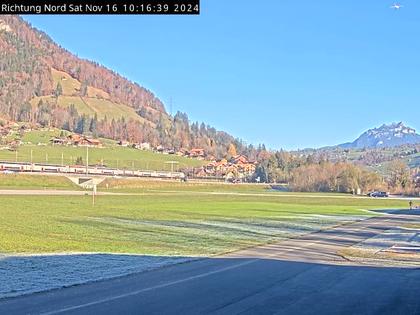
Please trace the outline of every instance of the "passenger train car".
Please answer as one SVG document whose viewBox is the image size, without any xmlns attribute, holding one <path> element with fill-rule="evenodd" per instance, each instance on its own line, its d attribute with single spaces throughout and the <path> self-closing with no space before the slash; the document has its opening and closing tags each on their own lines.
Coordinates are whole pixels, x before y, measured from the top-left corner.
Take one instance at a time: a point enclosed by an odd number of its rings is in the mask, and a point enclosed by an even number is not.
<svg viewBox="0 0 420 315">
<path fill-rule="evenodd" d="M 181 172 L 155 171 L 129 170 L 114 169 L 97 166 L 90 166 L 86 168 L 85 166 L 72 165 L 64 166 L 43 164 L 31 163 L 5 162 L 0 162 L 0 172 L 39 173 L 49 173 L 74 174 L 96 175 L 103 176 L 141 177 L 160 178 L 174 179 L 178 179 L 182 180 L 185 179 L 185 174 Z"/>
</svg>

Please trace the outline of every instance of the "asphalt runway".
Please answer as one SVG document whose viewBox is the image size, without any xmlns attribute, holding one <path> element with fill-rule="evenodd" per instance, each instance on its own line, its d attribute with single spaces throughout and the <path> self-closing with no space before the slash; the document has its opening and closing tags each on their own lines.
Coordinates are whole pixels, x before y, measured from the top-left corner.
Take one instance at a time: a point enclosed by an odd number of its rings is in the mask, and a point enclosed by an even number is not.
<svg viewBox="0 0 420 315">
<path fill-rule="evenodd" d="M 88 284 L 11 299 L 0 300 L 0 314 L 382 314 L 420 314 L 420 269 L 409 266 L 402 268 L 384 264 L 355 262 L 340 256 L 337 252 L 400 224 L 420 223 L 420 215 L 406 213 L 387 215 L 336 227 L 278 243 L 248 249 L 222 256 L 209 258 L 107 281 Z"/>
</svg>

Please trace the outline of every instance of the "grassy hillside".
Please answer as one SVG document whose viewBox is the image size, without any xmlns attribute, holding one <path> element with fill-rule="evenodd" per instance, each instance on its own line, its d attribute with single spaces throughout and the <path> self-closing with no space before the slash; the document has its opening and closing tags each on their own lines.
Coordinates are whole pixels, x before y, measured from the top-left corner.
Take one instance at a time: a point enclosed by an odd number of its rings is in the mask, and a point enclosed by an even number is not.
<svg viewBox="0 0 420 315">
<path fill-rule="evenodd" d="M 49 130 L 35 130 L 28 132 L 25 133 L 22 138 L 22 142 L 30 144 L 39 144 L 37 143 L 45 144 L 49 144 L 51 139 L 54 137 L 59 137 L 63 132 L 65 136 L 70 134 L 71 133 L 66 131 L 62 131 L 58 129 L 51 129 Z"/>
<path fill-rule="evenodd" d="M 142 151 L 130 148 L 114 147 L 109 148 L 89 148 L 89 165 L 101 164 L 114 168 L 131 169 L 170 170 L 170 166 L 164 162 L 172 161 L 180 162 L 176 168 L 190 167 L 203 165 L 201 161 L 170 155 L 159 154 L 149 151 Z M 35 163 L 60 164 L 69 165 L 73 165 L 78 157 L 82 157 L 84 164 L 86 155 L 86 148 L 78 147 L 44 146 L 21 146 L 17 152 L 5 151 L 0 151 L 0 160 L 5 161 L 31 162 L 31 150 L 32 152 L 32 161 Z"/>
<path fill-rule="evenodd" d="M 203 161 L 172 155 L 159 154 L 151 151 L 142 151 L 131 148 L 117 146 L 114 141 L 106 139 L 101 139 L 106 146 L 102 148 L 89 148 L 89 165 L 99 164 L 114 168 L 129 169 L 171 170 L 170 165 L 165 162 L 174 161 L 178 162 L 174 170 L 189 167 L 197 167 L 203 165 Z M 84 164 L 86 161 L 86 147 L 60 146 L 54 146 L 49 144 L 49 140 L 54 136 L 58 136 L 63 132 L 68 133 L 60 130 L 44 130 L 42 131 L 33 131 L 25 133 L 22 139 L 24 145 L 20 146 L 17 152 L 13 152 L 8 150 L 0 150 L 0 161 L 23 162 L 31 162 L 31 155 L 33 163 L 39 163 L 73 165 L 78 157 L 82 157 Z M 40 143 L 44 145 L 35 145 Z"/>
<path fill-rule="evenodd" d="M 106 117 L 109 119 L 119 119 L 123 117 L 126 119 L 133 119 L 142 123 L 151 123 L 138 115 L 133 108 L 127 105 L 118 103 L 112 101 L 109 94 L 102 90 L 96 88 L 90 87 L 87 88 L 87 95 L 82 97 L 80 96 L 81 83 L 64 72 L 52 69 L 52 74 L 54 85 L 60 84 L 62 87 L 62 95 L 58 97 L 50 96 L 35 97 L 31 100 L 31 104 L 34 108 L 41 100 L 50 104 L 56 104 L 61 107 L 66 108 L 73 104 L 80 115 L 83 114 L 90 116 L 98 115 L 98 119 L 102 119 Z"/>
</svg>

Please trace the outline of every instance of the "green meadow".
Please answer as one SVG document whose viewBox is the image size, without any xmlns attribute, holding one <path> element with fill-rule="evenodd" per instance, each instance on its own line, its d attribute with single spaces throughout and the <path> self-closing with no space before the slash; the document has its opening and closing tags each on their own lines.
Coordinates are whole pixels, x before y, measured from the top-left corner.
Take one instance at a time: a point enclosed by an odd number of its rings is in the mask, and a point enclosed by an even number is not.
<svg viewBox="0 0 420 315">
<path fill-rule="evenodd" d="M 43 189 L 66 190 L 79 190 L 80 188 L 65 177 L 61 176 L 52 176 L 21 174 L 0 174 L 0 189 L 31 189 L 29 190 L 38 189 Z"/>
<path fill-rule="evenodd" d="M 169 192 L 167 187 L 159 187 L 155 181 L 148 188 L 138 189 L 137 194 L 97 196 L 95 206 L 91 196 L 0 196 L 0 253 L 48 253 L 81 252 L 130 253 L 138 254 L 202 256 L 218 254 L 251 246 L 272 242 L 372 215 L 367 209 L 404 208 L 406 202 L 395 200 L 359 198 L 349 196 L 294 194 L 267 191 L 266 187 L 252 187 L 235 185 L 227 186 L 191 186 L 184 188 L 174 185 Z"/>
<path fill-rule="evenodd" d="M 89 165 L 105 165 L 112 168 L 117 168 L 131 170 L 136 170 L 140 169 L 149 170 L 171 170 L 171 165 L 165 162 L 174 161 L 179 163 L 174 165 L 174 169 L 189 167 L 196 167 L 200 166 L 204 163 L 198 160 L 172 155 L 159 154 L 151 151 L 143 151 L 131 148 L 115 146 L 109 146 L 102 148 L 89 148 Z M 24 145 L 19 147 L 17 152 L 5 150 L 0 151 L 0 161 L 23 162 L 28 162 L 54 164 L 74 165 L 78 157 L 82 158 L 85 164 L 87 151 L 86 147 L 56 146 L 48 145 L 44 146 Z"/>
<path fill-rule="evenodd" d="M 150 151 L 144 151 L 131 148 L 118 146 L 115 141 L 108 139 L 100 139 L 104 147 L 100 148 L 88 148 L 89 165 L 105 165 L 111 168 L 117 168 L 129 170 L 162 170 L 171 171 L 171 164 L 167 162 L 175 161 L 174 170 L 191 167 L 197 167 L 202 166 L 204 162 L 196 159 L 192 159 L 175 155 L 161 154 Z M 37 130 L 24 133 L 22 139 L 23 145 L 19 146 L 17 152 L 6 150 L 0 150 L 0 161 L 19 162 L 29 162 L 62 165 L 74 165 L 78 157 L 82 158 L 84 165 L 86 162 L 86 157 L 87 151 L 86 147 L 82 147 L 51 145 L 50 141 L 53 137 L 57 137 L 69 135 L 69 132 L 56 129 L 50 130 Z M 12 135 L 10 140 L 17 136 Z"/>
</svg>

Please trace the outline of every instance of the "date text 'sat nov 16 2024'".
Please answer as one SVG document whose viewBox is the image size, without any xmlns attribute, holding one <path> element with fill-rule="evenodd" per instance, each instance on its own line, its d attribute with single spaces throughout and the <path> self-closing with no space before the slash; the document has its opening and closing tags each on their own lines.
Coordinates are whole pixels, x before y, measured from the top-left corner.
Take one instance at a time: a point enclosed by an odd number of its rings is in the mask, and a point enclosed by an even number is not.
<svg viewBox="0 0 420 315">
<path fill-rule="evenodd" d="M 143 1 L 121 2 L 115 3 L 102 1 L 88 2 L 83 3 L 79 1 L 74 2 L 66 1 L 59 1 L 47 2 L 37 1 L 33 3 L 27 1 L 21 2 L 7 2 L 0 4 L 0 14 L 177 14 L 196 15 L 200 14 L 200 1 L 172 1 L 153 1 L 147 2 Z"/>
</svg>

